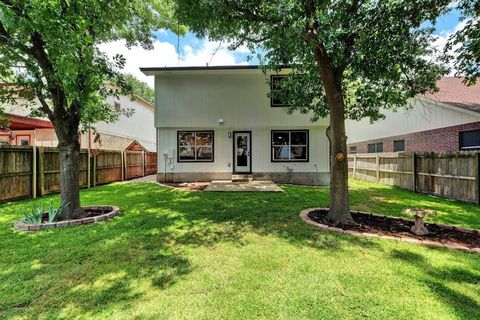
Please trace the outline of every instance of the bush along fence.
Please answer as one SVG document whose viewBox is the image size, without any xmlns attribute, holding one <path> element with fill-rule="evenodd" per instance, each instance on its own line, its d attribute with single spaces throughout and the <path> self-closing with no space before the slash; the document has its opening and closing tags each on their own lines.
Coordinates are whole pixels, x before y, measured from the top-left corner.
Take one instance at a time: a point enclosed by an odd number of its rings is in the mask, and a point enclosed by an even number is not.
<svg viewBox="0 0 480 320">
<path fill-rule="evenodd" d="M 480 204 L 479 152 L 461 152 L 431 153 L 403 153 L 381 154 L 357 154 L 348 156 L 349 170 L 349 176 L 356 179 L 400 187 L 416 192 L 440 196 L 473 203 Z"/>
<path fill-rule="evenodd" d="M 60 167 L 59 152 L 58 148 L 42 147 L 0 146 L 0 201 L 29 197 L 33 198 L 60 191 Z M 110 150 L 87 150 L 82 149 L 80 155 L 80 166 L 79 185 L 83 188 L 119 181 L 124 181 L 156 173 L 156 165 L 157 157 L 155 152 Z"/>
</svg>

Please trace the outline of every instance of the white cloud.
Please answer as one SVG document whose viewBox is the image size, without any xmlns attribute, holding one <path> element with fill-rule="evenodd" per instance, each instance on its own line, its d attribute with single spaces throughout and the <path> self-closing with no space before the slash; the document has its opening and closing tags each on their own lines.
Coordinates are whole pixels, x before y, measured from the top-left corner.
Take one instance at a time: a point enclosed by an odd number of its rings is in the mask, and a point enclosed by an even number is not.
<svg viewBox="0 0 480 320">
<path fill-rule="evenodd" d="M 205 40 L 200 40 L 200 47 L 196 50 L 188 44 L 183 45 L 183 54 L 180 56 L 175 46 L 168 42 L 155 41 L 153 50 L 146 50 L 140 47 L 127 48 L 123 40 L 101 44 L 99 49 L 111 57 L 117 54 L 123 55 L 126 60 L 126 64 L 122 72 L 131 73 L 139 79 L 146 82 L 153 87 L 154 79 L 146 76 L 140 71 L 140 67 L 188 66 L 223 65 L 248 64 L 248 61 L 237 61 L 233 52 L 227 49 L 229 44 Z M 247 49 L 242 47 L 234 52 L 245 53 Z"/>
<path fill-rule="evenodd" d="M 432 44 L 432 47 L 438 52 L 432 57 L 430 58 L 435 59 L 436 59 L 443 53 L 444 49 L 447 44 L 450 37 L 458 31 L 464 28 L 468 20 L 465 20 L 458 23 L 453 30 L 444 30 L 440 32 L 440 35 L 437 35 L 435 40 Z M 454 65 L 452 60 L 449 64 L 450 70 L 450 75 L 454 75 L 455 73 Z M 453 47 L 451 51 L 450 52 L 454 57 L 455 55 L 455 51 L 458 47 L 458 45 L 454 47 Z"/>
</svg>

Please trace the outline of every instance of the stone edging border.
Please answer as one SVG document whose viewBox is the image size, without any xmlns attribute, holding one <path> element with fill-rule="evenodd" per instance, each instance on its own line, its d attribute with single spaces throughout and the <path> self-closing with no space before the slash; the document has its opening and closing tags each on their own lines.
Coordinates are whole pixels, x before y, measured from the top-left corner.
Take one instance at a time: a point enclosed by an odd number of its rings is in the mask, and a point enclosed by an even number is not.
<svg viewBox="0 0 480 320">
<path fill-rule="evenodd" d="M 470 252 L 480 253 L 480 247 L 474 248 L 470 248 L 457 244 L 446 244 L 428 240 L 421 240 L 411 237 L 390 236 L 349 230 L 345 230 L 340 228 L 334 227 L 319 223 L 310 219 L 309 213 L 320 210 L 328 210 L 328 208 L 309 208 L 301 211 L 300 216 L 304 222 L 322 229 L 340 233 L 373 238 L 378 238 L 405 242 L 433 247 L 445 248 Z M 456 230 L 473 234 L 480 235 L 480 230 L 471 229 L 440 224 L 435 224 L 452 230 Z M 361 211 L 352 211 L 352 213 L 359 213 L 374 216 L 391 218 L 410 222 L 411 220 L 398 217 L 394 217 L 369 213 Z M 425 223 L 426 226 L 434 224 L 432 223 Z"/>
<path fill-rule="evenodd" d="M 81 207 L 85 209 L 98 210 L 109 208 L 113 209 L 110 212 L 93 217 L 89 217 L 78 219 L 61 221 L 57 222 L 50 223 L 34 224 L 27 224 L 22 221 L 18 221 L 13 224 L 14 229 L 20 231 L 37 231 L 45 229 L 56 228 L 61 228 L 80 225 L 84 224 L 88 224 L 110 219 L 120 214 L 121 214 L 119 207 L 115 206 L 107 205 L 100 205 L 96 206 L 87 206 Z"/>
</svg>

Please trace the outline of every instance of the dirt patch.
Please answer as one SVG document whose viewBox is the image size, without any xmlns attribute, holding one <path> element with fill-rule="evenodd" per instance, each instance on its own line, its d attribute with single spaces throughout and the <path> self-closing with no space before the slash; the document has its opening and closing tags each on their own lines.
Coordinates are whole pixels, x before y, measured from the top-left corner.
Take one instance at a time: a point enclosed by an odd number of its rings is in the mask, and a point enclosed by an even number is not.
<svg viewBox="0 0 480 320">
<path fill-rule="evenodd" d="M 443 244 L 449 247 L 455 247 L 480 248 L 480 231 L 439 224 L 429 223 L 424 223 L 429 232 L 427 235 L 420 236 L 413 234 L 410 230 L 415 221 L 405 219 L 378 215 L 355 211 L 351 212 L 353 218 L 356 224 L 350 225 L 331 226 L 325 218 L 329 209 L 318 209 L 308 212 L 308 218 L 315 222 L 329 227 L 334 229 L 338 228 L 360 234 L 375 234 L 380 236 L 389 237 L 415 239 L 426 243 L 431 242 Z"/>
<path fill-rule="evenodd" d="M 174 188 L 189 191 L 201 191 L 205 190 L 208 187 L 209 183 L 208 182 L 204 182 L 184 183 L 176 183 L 173 182 L 169 183 L 165 183 L 161 184 L 163 185 Z"/>
</svg>

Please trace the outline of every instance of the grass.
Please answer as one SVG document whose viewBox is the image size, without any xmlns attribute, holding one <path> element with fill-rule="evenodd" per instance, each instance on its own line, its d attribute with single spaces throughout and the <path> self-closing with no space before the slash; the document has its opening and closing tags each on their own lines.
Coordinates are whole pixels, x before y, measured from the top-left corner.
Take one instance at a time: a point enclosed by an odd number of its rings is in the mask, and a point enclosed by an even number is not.
<svg viewBox="0 0 480 320">
<path fill-rule="evenodd" d="M 114 204 L 119 206 L 124 214 L 111 221 L 71 228 L 29 233 L 14 232 L 10 225 L 35 203 L 47 202 L 51 197 L 58 204 L 58 196 L 7 203 L 0 206 L 0 318 L 11 319 L 93 318 L 106 319 L 280 319 L 480 319 L 480 255 L 378 239 L 370 239 L 326 232 L 303 223 L 297 215 L 304 208 L 328 205 L 328 188 L 284 186 L 286 193 L 192 193 L 163 188 L 153 184 L 122 184 L 118 183 L 82 191 L 82 204 Z M 353 181 L 351 189 L 351 206 L 356 209 L 398 216 L 405 206 L 421 206 L 438 210 L 440 214 L 431 220 L 479 229 L 480 207 L 413 193 L 375 184 Z"/>
</svg>

